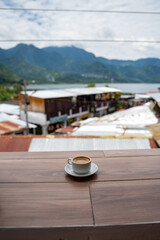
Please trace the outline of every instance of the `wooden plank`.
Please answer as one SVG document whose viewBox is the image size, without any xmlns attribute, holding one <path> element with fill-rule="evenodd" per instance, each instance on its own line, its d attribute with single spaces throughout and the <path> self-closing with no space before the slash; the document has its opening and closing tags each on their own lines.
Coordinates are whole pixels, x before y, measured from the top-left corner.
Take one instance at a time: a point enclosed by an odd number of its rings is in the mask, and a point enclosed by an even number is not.
<svg viewBox="0 0 160 240">
<path fill-rule="evenodd" d="M 67 174 L 65 173 L 64 168 L 67 163 L 67 159 L 43 159 L 45 160 L 39 159 L 30 159 L 28 162 L 28 159 L 20 160 L 21 159 L 17 160 L 1 160 L 0 163 L 0 182 L 64 182 L 64 183 L 68 181 L 68 180 L 72 180 L 74 178 L 67 178 Z"/>
<path fill-rule="evenodd" d="M 98 226 L 88 227 L 90 226 L 82 227 L 60 227 L 56 228 L 52 227 L 43 227 L 35 228 L 37 227 L 26 228 L 20 227 L 14 228 L 8 227 L 10 228 L 0 228 L 0 232 L 1 240 L 37 240 L 35 239 L 42 240 L 46 239 L 59 240 L 87 240 L 97 239 L 104 240 L 108 239 L 111 240 L 160 240 L 160 223 L 148 223 L 146 224 L 136 224 L 124 225 L 102 226 Z"/>
<path fill-rule="evenodd" d="M 0 152 L 0 160 L 2 159 L 6 159 L 12 160 L 17 159 L 15 160 L 22 159 L 29 159 L 27 160 L 34 159 L 50 159 L 65 158 L 73 157 L 79 155 L 84 155 L 89 156 L 93 158 L 102 157 L 104 157 L 104 152 L 99 150 L 95 151 L 69 151 L 63 152 L 65 151 L 59 152 L 61 151 L 45 152 Z"/>
<path fill-rule="evenodd" d="M 98 166 L 98 173 L 96 177 L 97 178 L 92 180 L 97 181 L 105 181 L 124 180 L 145 179 L 149 179 L 160 178 L 160 157 L 156 156 L 146 156 L 144 157 L 129 157 L 121 158 L 117 157 L 111 158 L 100 158 L 94 159 L 94 161 Z"/>
<path fill-rule="evenodd" d="M 113 157 L 117 157 L 121 158 L 126 157 L 148 156 L 160 156 L 160 149 L 146 149 L 144 150 L 113 150 L 103 151 L 99 150 L 93 151 L 66 151 L 58 152 L 60 151 L 46 152 L 0 152 L 0 160 L 3 159 L 25 159 L 23 158 L 28 159 L 44 159 L 48 158 L 51 159 L 56 158 L 61 158 L 65 157 L 66 158 L 84 154 L 93 158 L 105 157 L 109 158 Z"/>
<path fill-rule="evenodd" d="M 65 183 L 53 184 L 45 183 L 47 184 L 23 184 L 0 184 L 0 226 L 6 226 L 4 227 L 13 226 L 24 226 L 59 226 L 82 225 L 92 225 L 93 221 L 88 187 L 88 183 L 84 183 L 75 183 L 69 184 Z"/>
<path fill-rule="evenodd" d="M 44 159 L 49 158 L 53 159 L 54 158 L 73 157 L 75 156 L 84 154 L 89 156 L 93 158 L 104 157 L 110 158 L 111 157 L 117 157 L 121 158 L 126 157 L 148 156 L 160 156 L 160 149 L 147 149 L 143 150 L 113 150 L 103 151 L 99 150 L 89 151 L 66 151 L 58 152 L 60 151 L 46 152 L 0 152 L 0 159 L 34 159 L 40 159 L 38 158 Z"/>
<path fill-rule="evenodd" d="M 148 149 L 140 150 L 142 149 L 128 150 L 104 150 L 104 153 L 105 157 L 118 157 L 122 158 L 124 157 L 128 157 L 133 156 L 131 157 L 144 156 L 160 156 L 160 149 L 156 148 L 158 149 Z"/>
<path fill-rule="evenodd" d="M 153 222 L 160 222 L 160 180 L 140 181 L 139 179 L 138 181 L 112 182 L 95 182 L 91 183 L 91 191 L 92 201 L 94 213 L 95 223 L 96 225 L 113 224 L 123 224 Z"/>
<path fill-rule="evenodd" d="M 65 173 L 64 168 L 67 163 L 67 158 L 57 159 L 30 159 L 28 162 L 28 159 L 10 160 L 0 160 L 0 182 L 67 182 L 72 181 L 76 182 L 81 181 L 112 181 L 123 180 L 146 179 L 151 179 L 160 178 L 160 158 L 156 156 L 149 156 L 145 157 L 141 157 L 120 158 L 94 158 L 93 161 L 99 166 L 98 173 L 86 179 L 78 179 L 71 177 Z"/>
</svg>

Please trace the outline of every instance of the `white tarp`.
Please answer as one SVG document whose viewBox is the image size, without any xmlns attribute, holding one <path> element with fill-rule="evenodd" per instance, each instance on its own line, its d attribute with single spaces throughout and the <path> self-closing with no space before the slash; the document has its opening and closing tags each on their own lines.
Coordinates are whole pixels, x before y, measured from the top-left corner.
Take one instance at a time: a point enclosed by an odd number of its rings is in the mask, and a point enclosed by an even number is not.
<svg viewBox="0 0 160 240">
<path fill-rule="evenodd" d="M 144 126 L 154 124 L 158 122 L 158 120 L 154 114 L 150 109 L 148 105 L 144 105 L 142 106 L 134 107 L 129 109 L 118 112 L 113 113 L 100 118 L 100 119 L 93 123 L 91 123 L 76 129 L 72 134 L 74 136 L 88 136 L 86 135 L 95 136 L 114 136 L 118 135 L 139 136 L 143 136 L 147 137 L 152 136 L 150 132 Z"/>
</svg>

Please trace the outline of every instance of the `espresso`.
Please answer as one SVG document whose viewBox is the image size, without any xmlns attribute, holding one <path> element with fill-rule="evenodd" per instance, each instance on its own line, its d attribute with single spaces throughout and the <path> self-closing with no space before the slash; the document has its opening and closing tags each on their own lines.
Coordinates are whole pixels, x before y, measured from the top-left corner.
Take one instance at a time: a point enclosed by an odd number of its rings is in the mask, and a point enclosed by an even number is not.
<svg viewBox="0 0 160 240">
<path fill-rule="evenodd" d="M 85 164 L 90 162 L 90 160 L 86 158 L 80 157 L 82 158 L 76 158 L 72 161 L 78 164 Z"/>
</svg>

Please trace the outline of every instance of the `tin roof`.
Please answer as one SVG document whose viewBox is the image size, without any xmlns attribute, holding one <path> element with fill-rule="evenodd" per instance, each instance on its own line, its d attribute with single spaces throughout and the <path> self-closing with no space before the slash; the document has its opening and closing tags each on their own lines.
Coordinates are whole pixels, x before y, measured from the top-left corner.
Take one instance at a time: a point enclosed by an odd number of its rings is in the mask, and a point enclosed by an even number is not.
<svg viewBox="0 0 160 240">
<path fill-rule="evenodd" d="M 31 91 L 27 91 L 27 95 L 30 96 L 40 98 L 42 99 L 57 98 L 71 97 L 85 95 L 99 94 L 111 92 L 120 92 L 121 90 L 115 88 L 103 87 L 95 87 L 93 88 L 73 88 L 61 90 L 49 90 Z M 24 94 L 24 92 L 21 93 Z"/>
<path fill-rule="evenodd" d="M 149 99 L 151 97 L 149 95 L 145 94 L 135 94 L 135 99 Z"/>
<path fill-rule="evenodd" d="M 19 105 L 5 104 L 0 104 L 0 113 L 5 113 L 15 115 L 20 115 L 20 109 Z"/>
<path fill-rule="evenodd" d="M 160 103 L 160 93 L 148 93 L 148 95 L 152 98 L 158 103 Z"/>
<path fill-rule="evenodd" d="M 106 150 L 113 149 L 142 149 L 155 148 L 157 147 L 153 139 L 148 139 L 140 138 L 135 139 L 128 137 L 118 138 L 120 137 L 106 137 L 108 138 L 87 136 L 81 137 L 65 136 L 59 135 L 61 136 L 54 136 L 50 135 L 46 136 L 38 135 L 18 135 L 14 136 L 8 135 L 0 136 L 0 152 L 26 152 L 30 151 L 34 152 L 39 151 L 62 151 L 85 150 L 103 150 L 108 149 Z"/>
<path fill-rule="evenodd" d="M 0 113 L 0 123 L 3 122 L 4 122 L 8 121 L 14 123 L 12 124 L 16 124 L 18 125 L 22 128 L 26 128 L 26 122 L 17 118 L 18 117 L 11 116 L 7 114 L 3 113 Z M 29 128 L 36 128 L 37 126 L 33 124 L 29 123 Z"/>
<path fill-rule="evenodd" d="M 104 150 L 125 149 L 147 149 L 151 148 L 150 144 L 148 139 L 128 139 L 108 138 L 57 138 L 52 138 L 48 139 L 40 138 L 33 138 L 32 140 L 28 151 L 30 152 L 49 151 L 65 151 L 86 150 Z"/>
<path fill-rule="evenodd" d="M 0 122 L 0 135 L 12 133 L 17 132 L 25 128 L 20 125 L 9 121 L 3 121 L 5 122 Z"/>
<path fill-rule="evenodd" d="M 27 136 L 21 136 L 23 135 L 16 136 L 6 135 L 4 136 L 0 136 L 0 152 L 27 152 L 29 148 L 32 138 L 33 137 Z"/>
</svg>

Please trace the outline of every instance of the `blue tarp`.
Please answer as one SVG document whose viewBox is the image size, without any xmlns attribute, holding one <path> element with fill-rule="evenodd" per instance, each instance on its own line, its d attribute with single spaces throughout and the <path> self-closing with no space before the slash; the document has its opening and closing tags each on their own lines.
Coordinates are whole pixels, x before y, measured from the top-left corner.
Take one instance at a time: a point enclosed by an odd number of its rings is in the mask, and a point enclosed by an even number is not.
<svg viewBox="0 0 160 240">
<path fill-rule="evenodd" d="M 53 124 L 58 122 L 62 122 L 67 120 L 67 116 L 69 115 L 65 114 L 63 115 L 62 115 L 50 118 L 50 124 Z"/>
</svg>

